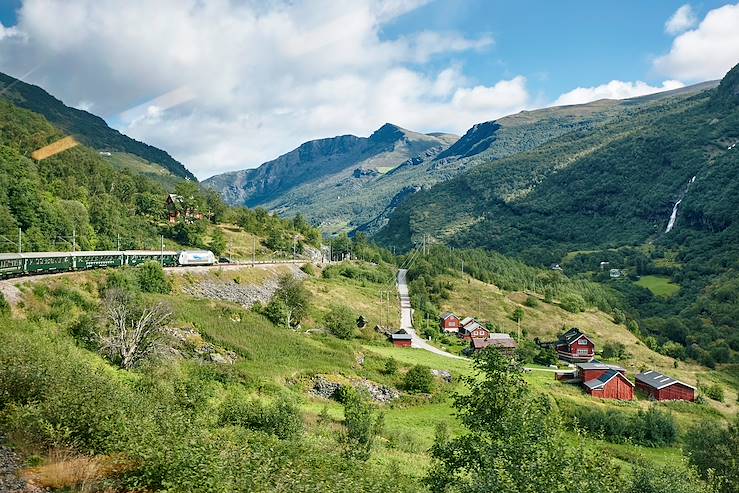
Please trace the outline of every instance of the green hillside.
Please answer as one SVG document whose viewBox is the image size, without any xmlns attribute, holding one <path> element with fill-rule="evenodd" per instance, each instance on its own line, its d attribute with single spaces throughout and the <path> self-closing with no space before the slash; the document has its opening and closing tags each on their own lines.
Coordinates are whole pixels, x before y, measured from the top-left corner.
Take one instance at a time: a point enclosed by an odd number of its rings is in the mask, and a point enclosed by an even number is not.
<svg viewBox="0 0 739 493">
<path fill-rule="evenodd" d="M 197 181 L 193 174 L 165 151 L 130 138 L 109 127 L 103 119 L 88 112 L 69 107 L 39 87 L 28 84 L 0 72 L 0 97 L 19 107 L 27 109 L 43 116 L 66 135 L 72 135 L 92 149 L 100 151 L 127 153 L 134 155 L 143 160 L 157 165 L 177 177 Z"/>
<path fill-rule="evenodd" d="M 736 99 L 738 67 L 733 69 L 717 88 L 681 99 L 665 98 L 593 128 L 571 132 L 533 150 L 484 163 L 445 184 L 417 194 L 393 214 L 387 227 L 376 238 L 385 243 L 407 248 L 427 234 L 434 241 L 457 247 L 482 247 L 502 252 L 539 266 L 562 263 L 568 275 L 601 281 L 623 295 L 627 309 L 651 335 L 678 343 L 693 356 L 709 364 L 733 360 L 739 347 L 734 281 L 739 257 L 736 222 L 739 152 L 730 146 L 739 140 L 739 106 Z M 679 289 L 668 301 L 633 283 L 641 275 L 667 275 Z M 610 268 L 624 269 L 626 277 L 612 280 L 599 264 L 605 260 Z M 682 198 L 673 230 L 665 232 L 675 203 Z"/>
</svg>

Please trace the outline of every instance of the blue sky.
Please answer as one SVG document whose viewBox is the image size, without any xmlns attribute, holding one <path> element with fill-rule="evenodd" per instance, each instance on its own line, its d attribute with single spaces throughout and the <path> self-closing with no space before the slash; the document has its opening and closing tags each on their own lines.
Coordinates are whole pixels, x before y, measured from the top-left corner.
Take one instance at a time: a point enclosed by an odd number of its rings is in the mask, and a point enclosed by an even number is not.
<svg viewBox="0 0 739 493">
<path fill-rule="evenodd" d="M 43 87 L 67 104 L 97 114 L 124 133 L 167 150 L 201 178 L 224 171 L 254 167 L 313 139 L 348 133 L 367 135 L 387 121 L 421 132 L 444 131 L 461 134 L 474 124 L 514 113 L 557 104 L 578 104 L 598 99 L 633 97 L 720 77 L 739 61 L 739 0 L 670 1 L 394 0 L 271 0 L 267 2 L 227 0 L 0 0 L 0 70 Z"/>
</svg>

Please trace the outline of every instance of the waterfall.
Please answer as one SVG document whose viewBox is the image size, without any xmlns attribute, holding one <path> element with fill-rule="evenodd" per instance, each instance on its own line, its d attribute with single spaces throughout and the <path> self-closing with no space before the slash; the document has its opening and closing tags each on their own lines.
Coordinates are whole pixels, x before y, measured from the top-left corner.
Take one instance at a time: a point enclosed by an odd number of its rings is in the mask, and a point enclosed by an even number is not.
<svg viewBox="0 0 739 493">
<path fill-rule="evenodd" d="M 696 176 L 693 176 L 687 185 L 685 189 L 681 194 L 679 198 L 674 205 L 666 228 L 665 233 L 669 233 L 674 227 L 677 217 L 678 208 L 689 189 L 691 184 L 696 180 Z"/>
</svg>

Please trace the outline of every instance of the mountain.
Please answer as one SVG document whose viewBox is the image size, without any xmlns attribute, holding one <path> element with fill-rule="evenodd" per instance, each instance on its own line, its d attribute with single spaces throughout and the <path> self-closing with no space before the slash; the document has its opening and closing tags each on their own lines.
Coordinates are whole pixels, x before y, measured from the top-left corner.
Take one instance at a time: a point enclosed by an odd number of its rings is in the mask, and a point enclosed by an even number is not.
<svg viewBox="0 0 739 493">
<path fill-rule="evenodd" d="M 459 138 L 448 134 L 423 134 L 410 131 L 388 123 L 366 138 L 349 135 L 311 141 L 303 144 L 296 149 L 256 168 L 218 175 L 205 180 L 203 184 L 220 192 L 226 201 L 233 205 L 261 206 L 278 211 L 301 212 L 316 221 L 326 224 L 337 224 L 347 220 L 355 211 L 353 205 L 360 188 L 365 184 L 383 175 L 404 161 L 419 155 L 436 155 Z"/>
<path fill-rule="evenodd" d="M 618 290 L 649 333 L 689 346 L 697 343 L 711 354 L 698 354 L 703 361 L 726 361 L 726 352 L 739 351 L 739 310 L 736 303 L 736 276 L 739 265 L 739 65 L 718 84 L 701 85 L 698 92 L 683 90 L 669 97 L 625 101 L 629 110 L 590 128 L 576 129 L 535 148 L 500 159 L 483 159 L 475 166 L 447 182 L 413 195 L 390 216 L 388 224 L 375 238 L 386 244 L 407 249 L 424 238 L 457 247 L 480 247 L 512 255 L 534 265 L 561 263 L 567 274 L 599 279 Z M 599 267 L 600 261 L 627 272 L 634 279 L 647 275 L 646 286 L 627 282 L 613 282 Z M 676 293 L 670 296 L 647 288 L 654 282 L 668 283 Z"/>
<path fill-rule="evenodd" d="M 123 167 L 156 176 L 170 174 L 176 177 L 196 181 L 194 175 L 165 151 L 128 137 L 116 130 L 109 127 L 103 119 L 88 112 L 69 107 L 40 87 L 26 83 L 0 72 L 0 98 L 18 107 L 27 109 L 43 116 L 52 124 L 66 134 L 75 136 L 81 143 L 99 151 L 110 152 L 111 156 L 120 155 L 119 161 Z"/>
</svg>

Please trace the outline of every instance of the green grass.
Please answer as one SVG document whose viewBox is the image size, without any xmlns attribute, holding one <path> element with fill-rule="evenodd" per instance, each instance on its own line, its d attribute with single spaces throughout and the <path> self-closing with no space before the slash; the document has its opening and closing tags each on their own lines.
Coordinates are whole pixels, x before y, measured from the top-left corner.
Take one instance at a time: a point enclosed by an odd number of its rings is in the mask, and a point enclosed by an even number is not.
<svg viewBox="0 0 739 493">
<path fill-rule="evenodd" d="M 642 276 L 635 284 L 650 290 L 655 296 L 668 298 L 680 291 L 680 286 L 671 282 L 669 278 L 664 276 L 649 275 L 647 276 Z"/>
</svg>

